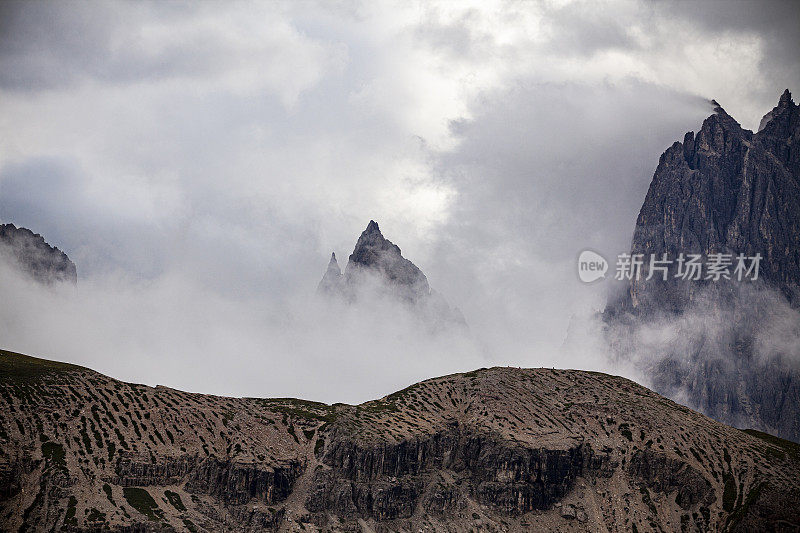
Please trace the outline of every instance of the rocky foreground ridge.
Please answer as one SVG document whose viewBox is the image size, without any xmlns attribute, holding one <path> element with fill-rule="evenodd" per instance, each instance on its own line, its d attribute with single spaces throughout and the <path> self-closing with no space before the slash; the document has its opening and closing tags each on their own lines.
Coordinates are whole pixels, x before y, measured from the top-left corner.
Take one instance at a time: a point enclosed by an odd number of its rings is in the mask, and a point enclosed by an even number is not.
<svg viewBox="0 0 800 533">
<path fill-rule="evenodd" d="M 358 405 L 330 405 L 294 399 L 226 398 L 121 382 L 81 367 L 2 351 L 0 365 L 0 529 L 6 531 L 204 531 L 778 531 L 795 531 L 800 525 L 800 451 L 796 445 L 763 434 L 744 432 L 721 424 L 666 399 L 626 379 L 598 373 L 569 370 L 494 368 L 426 380 L 383 398 Z"/>
</svg>

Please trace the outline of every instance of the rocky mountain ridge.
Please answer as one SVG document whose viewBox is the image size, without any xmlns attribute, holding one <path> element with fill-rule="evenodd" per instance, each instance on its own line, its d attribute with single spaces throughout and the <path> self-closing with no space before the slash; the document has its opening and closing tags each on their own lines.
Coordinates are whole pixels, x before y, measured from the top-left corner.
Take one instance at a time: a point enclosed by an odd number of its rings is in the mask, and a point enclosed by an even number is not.
<svg viewBox="0 0 800 533">
<path fill-rule="evenodd" d="M 697 134 L 691 131 L 662 154 L 637 220 L 629 254 L 645 258 L 640 277 L 631 279 L 621 299 L 609 302 L 604 314 L 607 336 L 617 358 L 634 360 L 655 390 L 721 421 L 743 427 L 755 427 L 800 442 L 800 352 L 800 247 L 800 109 L 787 89 L 763 120 L 757 133 L 742 128 L 717 102 Z M 718 279 L 682 279 L 676 263 L 670 264 L 666 280 L 658 273 L 648 280 L 650 257 L 676 259 L 681 255 L 698 254 L 707 261 L 712 254 L 761 256 L 758 280 Z M 642 341 L 656 336 L 646 332 L 658 332 L 665 341 L 648 346 Z"/>
<path fill-rule="evenodd" d="M 77 270 L 75 265 L 64 252 L 55 247 L 49 245 L 42 236 L 24 227 L 18 227 L 10 224 L 0 224 L 0 253 L 12 259 L 19 269 L 25 272 L 38 282 L 49 284 L 55 282 L 67 281 L 73 283 L 77 283 Z"/>
<path fill-rule="evenodd" d="M 755 432 L 747 433 L 721 424 L 666 399 L 626 379 L 598 373 L 567 370 L 495 368 L 427 380 L 377 400 L 358 405 L 324 404 L 294 399 L 225 398 L 121 382 L 81 367 L 0 351 L 0 530 L 138 531 L 470 531 L 716 531 L 789 530 L 800 525 L 800 449 L 791 443 Z"/>
<path fill-rule="evenodd" d="M 765 116 L 760 130 L 756 133 L 743 129 L 716 101 L 714 113 L 706 119 L 698 133 L 687 132 L 682 142 L 676 142 L 662 154 L 636 222 L 630 254 L 641 254 L 648 259 L 652 253 L 659 259 L 665 253 L 673 260 L 681 254 L 742 253 L 748 256 L 762 255 L 759 278 L 781 291 L 795 308 L 800 305 L 800 107 L 794 103 L 788 90 L 781 96 L 777 106 Z M 675 277 L 676 265 L 671 266 L 670 275 L 666 281 L 657 275 L 646 281 L 649 265 L 645 264 L 641 278 L 632 280 L 623 300 L 614 304 L 641 316 L 661 312 L 681 312 L 713 283 L 706 280 L 688 281 Z M 715 287 L 721 293 L 731 292 L 731 283 L 722 282 L 723 288 Z"/>
</svg>

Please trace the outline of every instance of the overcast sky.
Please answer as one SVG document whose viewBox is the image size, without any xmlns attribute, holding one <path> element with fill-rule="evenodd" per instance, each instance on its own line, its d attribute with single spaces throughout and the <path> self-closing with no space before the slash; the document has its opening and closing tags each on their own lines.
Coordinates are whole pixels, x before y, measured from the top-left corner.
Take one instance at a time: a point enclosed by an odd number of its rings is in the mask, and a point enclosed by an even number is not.
<svg viewBox="0 0 800 533">
<path fill-rule="evenodd" d="M 604 285 L 582 286 L 575 275 L 575 258 L 585 247 L 613 255 L 628 247 L 636 217 L 661 152 L 712 113 L 711 97 L 751 130 L 785 90 L 800 91 L 800 10 L 795 2 L 574 3 L 570 2 L 198 2 L 194 3 L 2 2 L 0 15 L 0 220 L 28 227 L 68 253 L 79 269 L 78 290 L 39 289 L 0 266 L 0 347 L 84 364 L 118 378 L 213 393 L 262 396 L 301 396 L 329 401 L 363 401 L 437 374 L 497 364 L 603 368 L 602 357 L 590 351 L 566 354 L 560 349 L 571 320 L 603 307 Z M 464 312 L 471 334 L 457 338 L 423 336 L 411 319 L 388 313 L 319 308 L 312 295 L 333 250 L 344 262 L 370 218 L 427 274 L 430 284 Z"/>
</svg>

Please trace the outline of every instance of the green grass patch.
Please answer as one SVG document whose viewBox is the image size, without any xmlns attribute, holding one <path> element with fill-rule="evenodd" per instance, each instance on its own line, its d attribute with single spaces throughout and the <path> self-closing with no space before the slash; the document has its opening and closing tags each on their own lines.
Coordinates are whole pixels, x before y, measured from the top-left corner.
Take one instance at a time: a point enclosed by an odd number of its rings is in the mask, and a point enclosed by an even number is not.
<svg viewBox="0 0 800 533">
<path fill-rule="evenodd" d="M 41 445 L 42 454 L 48 465 L 62 470 L 66 472 L 67 468 L 65 458 L 65 452 L 64 448 L 61 444 L 53 442 L 46 442 Z"/>
<path fill-rule="evenodd" d="M 106 514 L 94 508 L 92 508 L 89 513 L 87 517 L 87 522 L 105 522 L 106 518 Z"/>
<path fill-rule="evenodd" d="M 112 490 L 111 486 L 107 483 L 106 482 L 103 486 L 103 490 L 106 494 L 107 498 L 112 505 L 116 507 L 116 504 L 113 498 L 112 494 Z"/>
<path fill-rule="evenodd" d="M 336 417 L 336 407 L 319 402 L 290 398 L 258 399 L 249 399 L 256 402 L 264 407 L 273 411 L 297 418 L 314 421 L 331 422 L 335 421 Z"/>
<path fill-rule="evenodd" d="M 476 378 L 482 372 L 487 370 L 487 368 L 483 367 L 484 368 L 476 369 L 476 370 L 464 373 L 462 375 L 467 378 Z"/>
<path fill-rule="evenodd" d="M 69 496 L 68 504 L 63 524 L 67 526 L 77 527 L 76 511 L 77 505 L 77 499 L 73 496 Z"/>
<path fill-rule="evenodd" d="M 169 503 L 179 511 L 186 511 L 186 508 L 182 502 L 180 495 L 170 490 L 166 490 L 165 494 Z"/>
<path fill-rule="evenodd" d="M 128 504 L 136 510 L 147 517 L 151 521 L 156 521 L 161 519 L 163 513 L 149 493 L 145 489 L 136 487 L 123 487 L 123 495 Z"/>
<path fill-rule="evenodd" d="M 89 370 L 76 365 L 32 357 L 17 353 L 4 350 L 0 350 L 0 381 L 27 381 L 36 380 L 44 376 L 50 375 L 54 373 L 84 371 Z"/>
<path fill-rule="evenodd" d="M 752 487 L 744 501 L 729 517 L 728 522 L 728 530 L 733 530 L 738 523 L 746 516 L 749 509 L 753 503 L 757 500 L 764 485 L 763 482 Z"/>
<path fill-rule="evenodd" d="M 800 462 L 800 444 L 766 433 L 752 429 L 747 429 L 743 432 L 760 439 L 770 445 L 786 453 L 792 460 Z M 775 455 L 774 452 L 770 455 Z M 770 454 L 770 452 L 765 453 Z"/>
<path fill-rule="evenodd" d="M 729 513 L 733 511 L 736 500 L 736 486 L 734 478 L 731 473 L 723 473 L 724 488 L 723 495 L 723 509 Z"/>
</svg>

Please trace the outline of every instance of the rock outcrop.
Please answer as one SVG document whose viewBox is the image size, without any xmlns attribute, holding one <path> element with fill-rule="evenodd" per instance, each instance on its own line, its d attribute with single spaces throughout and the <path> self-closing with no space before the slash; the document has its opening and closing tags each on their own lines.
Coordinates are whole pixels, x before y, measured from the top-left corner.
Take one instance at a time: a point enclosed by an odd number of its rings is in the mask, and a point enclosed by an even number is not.
<svg viewBox="0 0 800 533">
<path fill-rule="evenodd" d="M 400 248 L 382 235 L 377 222 L 371 220 L 358 240 L 342 274 L 333 252 L 327 269 L 317 288 L 317 294 L 337 298 L 350 303 L 355 303 L 364 298 L 381 298 L 406 305 L 429 326 L 434 329 L 455 325 L 466 326 L 464 318 L 458 309 L 452 308 L 442 296 L 431 288 L 425 275 L 414 263 L 402 256 Z"/>
<path fill-rule="evenodd" d="M 330 405 L 294 399 L 227 398 L 124 383 L 77 366 L 0 351 L 0 530 L 141 531 L 557 531 L 740 531 L 789 529 L 800 522 L 800 446 L 767 435 L 733 429 L 670 401 L 626 379 L 598 373 L 565 370 L 495 368 L 427 380 L 378 400 L 358 405 Z"/>
<path fill-rule="evenodd" d="M 74 264 L 65 253 L 55 247 L 50 246 L 42 236 L 22 227 L 17 228 L 14 224 L 0 224 L 0 254 L 9 258 L 23 271 L 39 282 L 47 284 L 55 282 L 67 281 L 73 283 L 77 283 L 77 271 Z"/>
<path fill-rule="evenodd" d="M 696 134 L 690 131 L 662 154 L 636 223 L 630 253 L 645 258 L 640 277 L 632 279 L 621 300 L 610 302 L 604 314 L 612 342 L 623 350 L 621 357 L 635 357 L 644 350 L 636 336 L 642 327 L 659 329 L 669 338 L 641 363 L 655 389 L 726 423 L 766 430 L 794 440 L 800 441 L 800 379 L 796 346 L 800 345 L 800 204 L 800 110 L 786 90 L 775 108 L 765 116 L 757 133 L 744 129 L 714 101 L 714 110 Z M 697 280 L 679 277 L 677 258 L 697 253 L 705 264 L 713 254 L 730 254 L 729 279 L 706 279 L 706 272 Z M 740 280 L 734 274 L 739 254 L 749 258 L 759 255 L 758 280 Z M 650 278 L 649 257 L 672 259 L 665 280 L 661 271 Z M 770 342 L 778 323 L 784 325 L 782 346 Z"/>
<path fill-rule="evenodd" d="M 431 290 L 426 277 L 417 266 L 402 256 L 400 248 L 388 240 L 384 238 L 376 222 L 371 220 L 367 227 L 358 240 L 353 252 L 350 256 L 344 275 L 345 284 L 349 287 L 354 288 L 371 281 L 367 278 L 378 276 L 384 287 L 398 297 L 411 302 L 416 302 L 430 295 Z"/>
<path fill-rule="evenodd" d="M 744 129 L 715 102 L 715 113 L 705 120 L 697 135 L 689 131 L 682 142 L 676 142 L 662 155 L 637 220 L 630 254 L 641 254 L 648 259 L 652 253 L 659 259 L 664 253 L 674 260 L 681 254 L 741 253 L 748 257 L 762 254 L 758 277 L 776 288 L 796 307 L 800 304 L 800 152 L 800 111 L 787 90 L 781 97 L 779 103 L 767 116 L 769 120 L 756 135 Z M 681 312 L 713 284 L 720 293 L 731 292 L 730 283 L 683 280 L 674 276 L 677 267 L 673 265 L 665 282 L 659 274 L 645 281 L 649 266 L 645 263 L 642 279 L 632 280 L 625 299 L 619 305 L 640 315 L 661 312 Z"/>
</svg>

